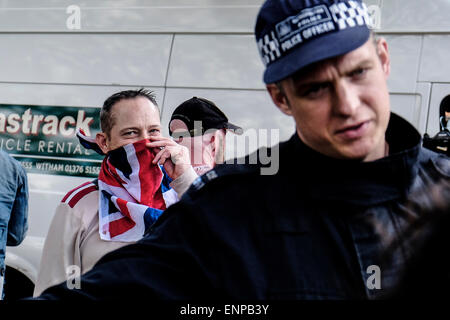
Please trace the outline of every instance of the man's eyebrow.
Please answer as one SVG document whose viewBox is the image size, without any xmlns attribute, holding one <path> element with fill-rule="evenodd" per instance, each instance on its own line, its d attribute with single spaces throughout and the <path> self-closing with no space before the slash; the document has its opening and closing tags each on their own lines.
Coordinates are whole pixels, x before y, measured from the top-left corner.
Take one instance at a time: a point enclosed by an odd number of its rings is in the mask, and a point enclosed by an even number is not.
<svg viewBox="0 0 450 320">
<path fill-rule="evenodd" d="M 302 88 L 311 86 L 320 85 L 332 82 L 332 80 L 325 77 L 321 78 L 318 74 L 319 74 L 319 70 L 313 70 L 308 73 L 304 73 L 303 77 L 298 76 L 297 79 L 293 79 L 294 84 L 295 88 L 301 89 Z M 347 68 L 347 70 L 342 73 L 347 76 L 361 68 L 369 67 L 373 64 L 373 60 L 369 58 L 370 59 L 365 59 Z M 307 78 L 313 78 L 310 80 Z"/>
<path fill-rule="evenodd" d="M 354 65 L 352 65 L 349 69 L 348 67 L 348 71 L 346 71 L 345 70 L 344 75 L 348 75 L 361 68 L 363 68 L 370 67 L 373 63 L 374 62 L 370 59 L 366 59 L 364 60 L 363 60 Z"/>
<path fill-rule="evenodd" d="M 294 88 L 298 91 L 304 90 L 307 89 L 311 87 L 323 85 L 331 83 L 333 81 L 330 79 L 318 79 L 316 80 L 307 80 L 295 83 L 294 84 Z"/>
<path fill-rule="evenodd" d="M 312 68 L 308 68 L 308 69 L 298 73 L 291 78 L 292 82 L 293 83 L 295 88 L 299 88 L 311 86 L 325 83 L 330 82 L 330 79 L 326 77 L 320 76 L 321 70 L 318 66 Z"/>
</svg>

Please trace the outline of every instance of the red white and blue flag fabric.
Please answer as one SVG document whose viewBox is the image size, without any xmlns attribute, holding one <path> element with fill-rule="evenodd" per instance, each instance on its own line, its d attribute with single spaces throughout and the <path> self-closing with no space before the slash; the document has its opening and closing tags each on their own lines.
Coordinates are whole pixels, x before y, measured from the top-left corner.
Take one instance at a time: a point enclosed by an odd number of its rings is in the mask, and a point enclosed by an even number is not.
<svg viewBox="0 0 450 320">
<path fill-rule="evenodd" d="M 178 201 L 177 193 L 169 185 L 171 180 L 162 166 L 153 164 L 154 155 L 145 144 L 150 140 L 142 140 L 135 143 L 126 145 L 108 152 L 102 163 L 98 179 L 99 195 L 99 231 L 101 239 L 110 241 L 134 242 L 141 239 L 149 226 L 154 223 L 167 207 Z M 76 134 L 81 141 L 85 136 L 82 131 Z M 85 139 L 83 146 L 89 147 L 89 143 L 95 142 Z M 95 150 L 95 145 L 90 148 Z"/>
</svg>

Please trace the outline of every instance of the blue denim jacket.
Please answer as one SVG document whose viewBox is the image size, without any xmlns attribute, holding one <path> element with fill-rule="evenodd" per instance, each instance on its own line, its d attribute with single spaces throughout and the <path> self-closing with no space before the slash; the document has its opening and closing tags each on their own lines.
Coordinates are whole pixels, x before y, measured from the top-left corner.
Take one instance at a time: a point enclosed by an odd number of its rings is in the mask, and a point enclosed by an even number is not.
<svg viewBox="0 0 450 320">
<path fill-rule="evenodd" d="M 0 275 L 4 272 L 5 265 L 4 262 L 6 245 L 11 246 L 16 246 L 20 244 L 25 237 L 28 226 L 27 222 L 28 210 L 28 186 L 26 173 L 20 163 L 4 152 L 0 150 L 0 241 Z"/>
</svg>

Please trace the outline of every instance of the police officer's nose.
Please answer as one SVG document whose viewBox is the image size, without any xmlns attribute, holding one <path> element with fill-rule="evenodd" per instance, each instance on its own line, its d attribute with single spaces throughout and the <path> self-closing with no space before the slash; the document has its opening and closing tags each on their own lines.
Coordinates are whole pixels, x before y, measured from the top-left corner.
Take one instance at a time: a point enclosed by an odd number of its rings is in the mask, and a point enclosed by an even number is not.
<svg viewBox="0 0 450 320">
<path fill-rule="evenodd" d="M 352 116 L 357 109 L 360 103 L 359 95 L 357 90 L 350 84 L 344 81 L 342 81 L 335 86 L 335 92 L 334 111 L 337 115 L 344 116 Z"/>
</svg>

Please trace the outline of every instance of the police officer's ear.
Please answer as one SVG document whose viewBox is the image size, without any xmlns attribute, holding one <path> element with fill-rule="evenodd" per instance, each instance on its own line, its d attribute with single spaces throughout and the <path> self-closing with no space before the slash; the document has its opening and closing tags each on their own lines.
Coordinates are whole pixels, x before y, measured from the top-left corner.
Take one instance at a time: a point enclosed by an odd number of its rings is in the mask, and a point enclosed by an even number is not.
<svg viewBox="0 0 450 320">
<path fill-rule="evenodd" d="M 283 89 L 283 84 L 281 83 L 276 83 L 278 84 L 271 83 L 273 84 L 267 84 L 266 87 L 275 105 L 285 114 L 291 116 L 292 114 L 288 99 L 287 98 Z"/>
<path fill-rule="evenodd" d="M 390 60 L 387 42 L 384 38 L 378 38 L 376 41 L 376 51 L 378 56 L 381 63 L 382 68 L 386 78 L 387 79 L 390 73 Z"/>
</svg>

